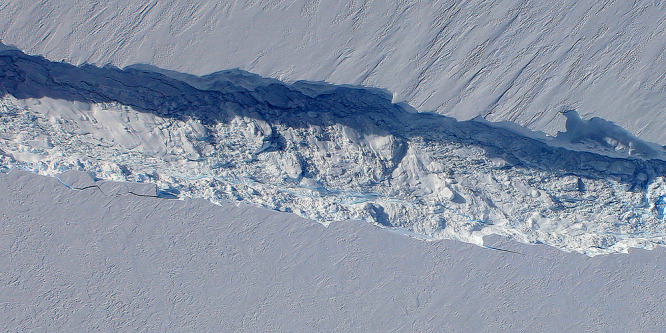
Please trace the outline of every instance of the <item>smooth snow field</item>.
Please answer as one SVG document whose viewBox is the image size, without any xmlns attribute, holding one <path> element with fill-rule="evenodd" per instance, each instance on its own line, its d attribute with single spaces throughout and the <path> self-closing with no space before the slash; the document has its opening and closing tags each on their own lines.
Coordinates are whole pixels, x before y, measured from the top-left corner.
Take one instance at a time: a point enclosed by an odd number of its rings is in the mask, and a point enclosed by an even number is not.
<svg viewBox="0 0 666 333">
<path fill-rule="evenodd" d="M 109 63 L 119 67 L 143 63 L 200 76 L 233 67 L 290 82 L 297 80 L 323 80 L 337 84 L 358 84 L 386 89 L 393 93 L 393 102 L 406 101 L 419 111 L 439 113 L 466 120 L 481 116 L 491 121 L 508 121 L 553 135 L 564 129 L 564 122 L 558 113 L 562 108 L 577 108 L 585 120 L 597 116 L 613 122 L 645 140 L 666 144 L 666 2 L 651 0 L 624 1 L 532 0 L 411 1 L 253 0 L 231 1 L 209 0 L 198 1 L 118 0 L 104 1 L 70 0 L 31 1 L 5 0 L 0 6 L 0 40 L 32 54 L 43 55 L 52 60 L 103 65 Z"/>
<path fill-rule="evenodd" d="M 0 331 L 76 331 L 335 332 L 661 332 L 666 325 L 663 302 L 666 297 L 666 249 L 631 250 L 629 254 L 589 257 L 540 245 L 525 245 L 491 237 L 488 241 L 492 246 L 515 252 L 499 251 L 453 241 L 422 242 L 357 222 L 332 222 L 327 228 L 291 214 L 228 204 L 217 206 L 203 200 L 173 200 L 138 196 L 155 194 L 154 187 L 127 187 L 127 183 L 93 182 L 88 175 L 64 174 L 61 179 L 81 187 L 94 186 L 84 190 L 69 189 L 56 179 L 17 171 L 0 175 L 0 250 Z"/>
</svg>

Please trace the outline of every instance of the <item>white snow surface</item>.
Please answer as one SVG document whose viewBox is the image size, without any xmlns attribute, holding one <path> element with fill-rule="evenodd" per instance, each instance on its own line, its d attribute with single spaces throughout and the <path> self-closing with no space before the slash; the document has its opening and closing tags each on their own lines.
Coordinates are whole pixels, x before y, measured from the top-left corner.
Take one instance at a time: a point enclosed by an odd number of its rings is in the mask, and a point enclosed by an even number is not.
<svg viewBox="0 0 666 333">
<path fill-rule="evenodd" d="M 406 101 L 419 111 L 436 112 L 464 120 L 481 116 L 490 121 L 509 121 L 552 135 L 564 129 L 564 121 L 558 112 L 563 108 L 576 108 L 584 119 L 598 117 L 611 121 L 644 140 L 666 145 L 666 2 L 650 0 L 624 1 L 548 1 L 530 0 L 414 1 L 351 1 L 307 0 L 235 1 L 203 0 L 199 1 L 117 0 L 105 1 L 63 0 L 41 1 L 8 0 L 0 4 L 0 40 L 30 53 L 43 55 L 52 60 L 74 63 L 113 64 L 120 67 L 136 64 L 146 64 L 197 75 L 235 68 L 291 82 L 301 79 L 326 81 L 338 84 L 359 84 L 387 89 L 392 92 L 394 102 Z"/>
<path fill-rule="evenodd" d="M 666 242 L 666 160 L 663 147 L 638 139 L 620 127 L 597 117 L 585 122 L 572 110 L 560 114 L 568 128 L 555 138 L 538 140 L 477 121 L 460 121 L 437 114 L 413 113 L 391 102 L 390 96 L 381 90 L 308 82 L 284 83 L 237 70 L 199 77 L 159 70 L 77 67 L 7 50 L 0 53 L 0 81 L 4 96 L 0 102 L 0 165 L 6 170 L 19 168 L 53 176 L 67 170 L 89 171 L 99 179 L 155 183 L 163 196 L 204 198 L 215 203 L 242 202 L 297 214 L 324 223 L 337 220 L 357 219 L 436 239 L 456 239 L 481 245 L 485 235 L 498 234 L 526 243 L 542 243 L 591 255 L 625 251 L 631 247 L 651 249 Z"/>
<path fill-rule="evenodd" d="M 297 216 L 243 205 L 223 204 L 217 207 L 203 200 L 168 200 L 131 195 L 124 187 L 128 184 L 93 180 L 89 176 L 68 172 L 59 178 L 79 186 L 94 186 L 84 190 L 68 189 L 55 179 L 15 170 L 0 176 L 0 249 L 0 329 L 4 332 L 44 331 L 55 332 L 123 331 L 194 332 L 534 332 L 661 332 L 666 323 L 662 308 L 666 298 L 666 247 L 651 251 L 631 250 L 629 254 L 591 257 L 559 251 L 549 246 L 530 246 L 491 236 L 485 241 L 500 251 L 452 241 L 422 242 L 353 221 L 331 223 L 327 228 Z"/>
</svg>

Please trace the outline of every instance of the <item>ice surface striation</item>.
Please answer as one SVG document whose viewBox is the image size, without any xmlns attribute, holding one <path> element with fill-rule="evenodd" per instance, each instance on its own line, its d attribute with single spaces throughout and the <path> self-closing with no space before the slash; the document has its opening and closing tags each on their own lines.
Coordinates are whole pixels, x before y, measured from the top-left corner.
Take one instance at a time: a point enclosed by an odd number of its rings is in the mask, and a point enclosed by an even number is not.
<svg viewBox="0 0 666 333">
<path fill-rule="evenodd" d="M 666 145 L 666 2 L 661 0 L 609 1 L 478 0 L 460 1 L 233 0 L 111 0 L 107 1 L 71 0 L 30 1 L 6 0 L 0 6 L 0 40 L 33 54 L 43 55 L 52 60 L 103 65 L 109 63 L 121 67 L 141 63 L 198 75 L 235 68 L 291 82 L 298 80 L 322 80 L 338 84 L 360 84 L 388 89 L 396 102 L 407 101 L 419 111 L 440 113 L 465 121 L 482 115 L 491 121 L 509 121 L 554 135 L 563 129 L 564 120 L 558 113 L 560 107 L 578 108 L 584 118 L 599 117 L 612 121 L 645 140 Z"/>
<path fill-rule="evenodd" d="M 7 50 L 0 53 L 0 85 L 3 95 L 0 105 L 0 162 L 4 171 L 15 167 L 53 176 L 70 169 L 93 172 L 99 179 L 156 183 L 162 195 L 205 198 L 213 202 L 243 202 L 292 213 L 325 223 L 336 220 L 358 219 L 393 228 L 402 228 L 433 238 L 451 238 L 482 245 L 484 235 L 499 234 L 527 243 L 545 243 L 567 251 L 577 251 L 590 255 L 626 251 L 629 247 L 652 248 L 666 243 L 666 168 L 663 147 L 640 140 L 613 123 L 597 118 L 584 122 L 574 110 L 558 110 L 568 130 L 551 139 L 536 139 L 478 121 L 460 121 L 437 114 L 413 112 L 404 106 L 392 103 L 391 95 L 376 89 L 301 81 L 289 84 L 234 69 L 199 77 L 142 66 L 122 70 L 112 67 L 74 66 Z"/>
</svg>

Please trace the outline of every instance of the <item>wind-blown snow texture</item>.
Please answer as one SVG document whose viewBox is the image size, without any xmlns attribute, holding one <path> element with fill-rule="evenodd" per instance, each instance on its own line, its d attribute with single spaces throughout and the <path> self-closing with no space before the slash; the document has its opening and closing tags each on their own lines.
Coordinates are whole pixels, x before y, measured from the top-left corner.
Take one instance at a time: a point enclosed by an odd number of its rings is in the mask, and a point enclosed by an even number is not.
<svg viewBox="0 0 666 333">
<path fill-rule="evenodd" d="M 394 102 L 407 101 L 419 111 L 433 111 L 465 120 L 481 115 L 492 121 L 509 121 L 554 135 L 563 129 L 563 120 L 558 113 L 562 107 L 579 109 L 585 119 L 596 116 L 613 122 L 646 140 L 666 145 L 666 2 L 653 0 L 609 1 L 474 0 L 470 1 L 335 1 L 320 0 L 258 1 L 186 1 L 126 0 L 101 2 L 76 0 L 35 1 L 9 0 L 0 5 L 0 39 L 30 53 L 75 63 L 113 64 L 120 67 L 141 63 L 198 75 L 236 67 L 262 75 L 290 81 L 302 79 L 381 87 L 394 93 Z"/>
<path fill-rule="evenodd" d="M 55 179 L 17 171 L 0 175 L 0 309 L 0 330 L 9 332 L 24 331 L 140 331 L 179 332 L 187 331 L 314 332 L 660 332 L 666 323 L 662 308 L 666 297 L 666 249 L 633 250 L 627 255 L 587 256 L 559 251 L 547 246 L 531 246 L 489 239 L 494 246 L 518 252 L 495 251 L 453 241 L 422 242 L 379 230 L 363 223 L 334 222 L 327 228 L 289 214 L 227 204 L 218 207 L 201 200 L 169 200 L 139 197 L 111 189 L 126 185 L 79 180 L 78 185 L 95 184 L 99 186 L 80 191 L 68 189 Z"/>
<path fill-rule="evenodd" d="M 390 95 L 380 90 L 300 81 L 290 85 L 237 70 L 199 77 L 145 67 L 123 70 L 56 63 L 8 49 L 0 54 L 0 88 L 4 93 L 0 110 L 2 165 L 7 169 L 19 167 L 52 176 L 69 169 L 90 171 L 102 179 L 157 183 L 163 195 L 199 197 L 215 202 L 240 201 L 289 212 L 323 222 L 348 219 L 360 219 L 391 227 L 400 227 L 434 238 L 451 238 L 481 244 L 483 236 L 497 233 L 523 242 L 548 244 L 566 250 L 594 254 L 625 251 L 629 247 L 651 248 L 665 243 L 666 171 L 663 148 L 640 140 L 622 129 L 599 118 L 583 122 L 573 110 L 562 113 L 568 130 L 544 142 L 476 121 L 461 122 L 438 114 L 412 113 L 391 102 Z M 552 146 L 565 145 L 582 150 L 596 149 L 616 157 Z"/>
</svg>

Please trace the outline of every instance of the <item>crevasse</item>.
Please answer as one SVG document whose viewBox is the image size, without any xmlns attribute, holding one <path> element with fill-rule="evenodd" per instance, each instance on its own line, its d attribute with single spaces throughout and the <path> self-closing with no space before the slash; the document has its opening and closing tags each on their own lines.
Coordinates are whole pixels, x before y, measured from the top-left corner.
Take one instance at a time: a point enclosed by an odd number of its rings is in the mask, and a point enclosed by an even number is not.
<svg viewBox="0 0 666 333">
<path fill-rule="evenodd" d="M 664 207 L 666 164 L 663 160 L 663 148 L 637 139 L 608 122 L 606 132 L 586 130 L 587 122 L 567 112 L 569 131 L 552 140 L 536 139 L 478 121 L 461 122 L 441 115 L 411 112 L 404 106 L 392 104 L 389 94 L 376 89 L 303 82 L 290 85 L 236 70 L 199 77 L 136 69 L 77 67 L 7 50 L 0 55 L 4 70 L 0 78 L 4 95 L 1 102 L 0 162 L 4 169 L 23 168 L 51 176 L 70 169 L 90 171 L 102 179 L 156 183 L 162 191 L 182 197 L 199 197 L 215 202 L 229 201 L 244 202 L 296 214 L 325 223 L 336 220 L 358 219 L 390 227 L 400 227 L 434 238 L 450 238 L 481 244 L 484 235 L 501 234 L 526 243 L 545 243 L 567 251 L 577 251 L 591 255 L 625 251 L 630 247 L 651 248 L 665 243 Z"/>
</svg>

